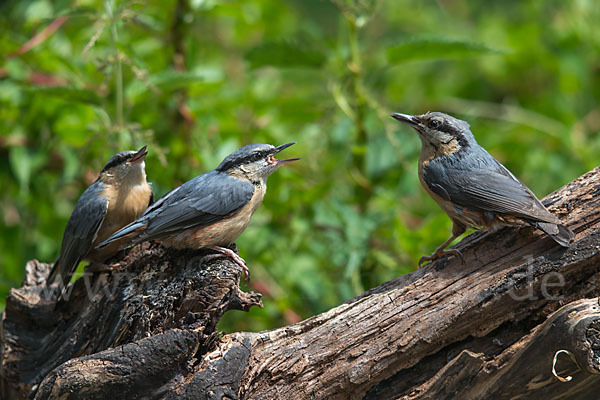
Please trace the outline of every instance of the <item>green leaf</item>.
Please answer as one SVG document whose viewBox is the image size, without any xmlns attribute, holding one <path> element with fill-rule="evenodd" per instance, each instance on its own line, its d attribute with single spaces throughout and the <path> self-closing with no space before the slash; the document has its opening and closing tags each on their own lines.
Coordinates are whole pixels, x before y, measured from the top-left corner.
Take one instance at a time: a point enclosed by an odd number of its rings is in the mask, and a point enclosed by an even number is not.
<svg viewBox="0 0 600 400">
<path fill-rule="evenodd" d="M 161 73 L 154 75 L 149 78 L 150 83 L 161 89 L 170 90 L 178 89 L 194 83 L 205 82 L 205 76 L 195 72 L 180 72 L 172 70 L 168 70 Z"/>
<path fill-rule="evenodd" d="M 75 17 L 84 17 L 88 18 L 95 17 L 99 16 L 101 14 L 98 9 L 90 6 L 72 6 L 62 10 L 56 14 L 56 17 L 62 16 Z"/>
<path fill-rule="evenodd" d="M 391 146 L 389 141 L 383 133 L 378 135 L 374 135 L 369 141 L 366 153 L 366 171 L 369 178 L 378 177 L 384 174 L 389 170 L 398 166 L 399 162 L 397 151 L 393 146 Z"/>
<path fill-rule="evenodd" d="M 157 31 L 159 31 L 163 28 L 163 24 L 157 19 L 152 17 L 153 16 L 142 14 L 140 14 L 133 17 L 133 21 L 138 24 L 146 28 L 151 29 Z"/>
<path fill-rule="evenodd" d="M 259 68 L 265 66 L 288 67 L 300 67 L 317 68 L 323 65 L 325 61 L 325 55 L 320 52 L 313 50 L 304 49 L 294 44 L 286 42 L 275 43 L 271 42 L 262 44 L 251 49 L 245 56 L 246 60 L 250 62 L 251 68 Z"/>
<path fill-rule="evenodd" d="M 9 154 L 9 162 L 13 173 L 19 183 L 21 189 L 26 189 L 29 185 L 31 174 L 33 167 L 32 156 L 28 153 L 27 148 L 21 146 L 17 146 L 10 149 Z"/>
<path fill-rule="evenodd" d="M 30 73 L 30 69 L 26 63 L 20 58 L 14 58 L 6 61 L 4 65 L 5 70 L 10 78 L 15 81 L 24 81 L 29 78 Z"/>
<path fill-rule="evenodd" d="M 457 39 L 438 36 L 419 36 L 409 38 L 387 49 L 387 58 L 390 63 L 401 63 L 416 60 L 459 58 L 466 58 L 489 54 L 498 54 L 503 52 L 490 47 L 484 44 L 480 43 Z"/>
<path fill-rule="evenodd" d="M 17 180 L 21 189 L 24 193 L 28 192 L 31 178 L 34 177 L 36 172 L 45 165 L 48 156 L 46 152 L 40 151 L 34 151 L 24 146 L 15 146 L 9 149 L 9 164 L 14 176 Z"/>
<path fill-rule="evenodd" d="M 36 1 L 30 2 L 27 6 L 25 13 L 25 20 L 29 23 L 34 23 L 47 18 L 51 18 L 53 13 L 53 6 L 49 1 L 45 0 Z"/>
<path fill-rule="evenodd" d="M 181 72 L 173 70 L 165 70 L 165 71 L 149 76 L 145 82 L 138 80 L 133 81 L 126 89 L 126 95 L 130 100 L 148 91 L 152 87 L 158 88 L 162 91 L 170 91 L 175 90 L 189 86 L 193 84 L 212 82 L 219 81 L 221 78 L 220 74 L 211 73 L 203 70 L 197 71 Z"/>
<path fill-rule="evenodd" d="M 69 113 L 61 113 L 56 116 L 51 128 L 58 138 L 60 138 L 62 142 L 68 145 L 78 147 L 84 146 L 89 140 L 89 135 L 86 128 L 95 120 L 97 115 L 91 107 L 75 103 L 68 108 L 72 111 Z"/>
<path fill-rule="evenodd" d="M 101 97 L 91 90 L 74 88 L 75 87 L 61 86 L 54 86 L 48 87 L 36 86 L 26 87 L 25 90 L 33 94 L 38 94 L 60 98 L 67 101 L 78 103 L 83 103 L 95 105 L 100 105 L 102 101 Z"/>
</svg>

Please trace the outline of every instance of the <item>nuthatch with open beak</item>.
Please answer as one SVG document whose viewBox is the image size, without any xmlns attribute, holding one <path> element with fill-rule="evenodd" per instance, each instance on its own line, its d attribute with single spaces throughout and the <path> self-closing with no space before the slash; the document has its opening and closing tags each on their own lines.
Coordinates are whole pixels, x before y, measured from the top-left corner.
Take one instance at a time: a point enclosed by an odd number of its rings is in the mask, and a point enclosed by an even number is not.
<svg viewBox="0 0 600 400">
<path fill-rule="evenodd" d="M 80 261 L 84 259 L 95 262 L 102 263 L 116 253 L 119 249 L 119 243 L 100 249 L 95 249 L 96 245 L 124 226 L 135 220 L 152 203 L 152 188 L 146 181 L 145 165 L 146 145 L 137 151 L 127 151 L 119 152 L 110 159 L 95 182 L 90 185 L 79 198 L 64 231 L 60 255 L 53 268 L 47 280 L 48 284 L 54 283 L 57 276 L 62 283 L 61 291 L 68 283 L 70 278 L 75 271 Z"/>
<path fill-rule="evenodd" d="M 520 181 L 506 168 L 477 143 L 466 122 L 440 112 L 430 112 L 415 116 L 398 113 L 391 114 L 392 117 L 409 125 L 417 131 L 422 144 L 421 153 L 418 165 L 418 173 L 422 186 L 446 213 L 453 222 L 452 236 L 434 251 L 431 256 L 422 256 L 418 265 L 425 261 L 431 261 L 449 254 L 461 256 L 457 249 L 444 250 L 453 240 L 464 233 L 468 227 L 491 229 L 501 226 L 529 224 L 542 230 L 561 246 L 568 247 L 575 234 L 557 218 L 547 210 L 527 186 Z"/>
<path fill-rule="evenodd" d="M 244 260 L 229 248 L 246 228 L 252 215 L 261 203 L 265 195 L 267 178 L 284 163 L 298 160 L 298 158 L 283 159 L 277 160 L 274 155 L 295 143 L 289 143 L 277 147 L 267 144 L 253 144 L 245 146 L 226 157 L 216 169 L 196 177 L 168 193 L 146 210 L 142 216 L 101 243 L 99 249 L 125 237 L 128 243 L 139 243 L 143 241 L 156 239 L 167 247 L 196 249 L 209 248 L 217 251 L 222 254 L 212 256 L 227 256 L 233 259 L 243 270 L 247 278 L 249 273 Z"/>
</svg>

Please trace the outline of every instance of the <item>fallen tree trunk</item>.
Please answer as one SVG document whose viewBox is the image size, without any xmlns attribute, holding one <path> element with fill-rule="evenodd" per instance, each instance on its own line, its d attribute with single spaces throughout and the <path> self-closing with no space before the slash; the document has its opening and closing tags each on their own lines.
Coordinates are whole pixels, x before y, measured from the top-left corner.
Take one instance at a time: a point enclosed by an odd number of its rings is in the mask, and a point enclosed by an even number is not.
<svg viewBox="0 0 600 400">
<path fill-rule="evenodd" d="M 372 399 L 591 399 L 600 388 L 600 273 L 600 206 L 600 169 L 593 170 L 547 197 L 544 203 L 576 232 L 576 239 L 568 250 L 533 228 L 506 228 L 491 234 L 476 232 L 457 245 L 466 260 L 443 259 L 384 284 L 325 313 L 287 327 L 261 333 L 234 333 L 218 338 L 215 326 L 224 311 L 260 305 L 260 296 L 239 291 L 240 268 L 225 259 L 201 264 L 201 254 L 165 251 L 160 245 L 144 244 L 122 254 L 125 274 L 95 275 L 92 284 L 105 277 L 100 287 L 112 287 L 113 299 L 101 290 L 88 299 L 84 283 L 77 281 L 72 299 L 56 308 L 39 293 L 49 269 L 47 265 L 29 262 L 24 287 L 11 291 L 2 321 L 0 380 L 2 398 L 111 398 L 121 398 Z"/>
</svg>

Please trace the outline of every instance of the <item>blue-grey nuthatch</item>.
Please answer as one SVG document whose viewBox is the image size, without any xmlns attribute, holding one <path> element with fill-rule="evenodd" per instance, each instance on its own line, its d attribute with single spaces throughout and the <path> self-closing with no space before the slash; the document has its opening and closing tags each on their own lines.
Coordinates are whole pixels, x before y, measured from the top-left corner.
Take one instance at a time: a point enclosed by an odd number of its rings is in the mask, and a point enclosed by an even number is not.
<svg viewBox="0 0 600 400">
<path fill-rule="evenodd" d="M 152 203 L 152 188 L 146 181 L 145 165 L 146 145 L 139 150 L 119 152 L 110 159 L 101 172 L 97 180 L 88 187 L 79 198 L 64 231 L 60 254 L 47 280 L 48 284 L 54 283 L 57 277 L 62 282 L 61 291 L 68 283 L 70 278 L 75 271 L 80 261 L 84 259 L 95 262 L 102 263 L 113 255 L 119 250 L 120 244 L 116 243 L 102 249 L 96 249 L 96 245 L 124 226 L 135 220 Z"/>
<path fill-rule="evenodd" d="M 418 173 L 422 186 L 447 214 L 453 222 L 452 236 L 434 251 L 431 256 L 422 256 L 418 265 L 425 261 L 431 261 L 449 254 L 461 256 L 457 249 L 444 250 L 453 240 L 464 233 L 468 227 L 492 229 L 498 226 L 529 224 L 542 230 L 561 246 L 568 247 L 575 234 L 556 217 L 548 211 L 532 192 L 507 169 L 476 142 L 468 123 L 440 112 L 429 112 L 425 114 L 413 116 L 399 113 L 391 113 L 392 117 L 409 125 L 416 130 L 422 143 L 421 153 L 418 165 Z"/>
<path fill-rule="evenodd" d="M 187 248 L 210 248 L 233 259 L 243 270 L 247 277 L 249 272 L 243 259 L 229 248 L 246 228 L 252 215 L 261 203 L 266 192 L 266 180 L 280 165 L 299 159 L 295 158 L 277 160 L 274 155 L 293 144 L 289 143 L 277 147 L 267 144 L 253 144 L 245 146 L 226 157 L 216 169 L 194 178 L 168 193 L 151 206 L 135 221 L 114 234 L 97 247 L 101 248 L 123 238 L 128 243 L 138 243 L 148 240 L 159 240 L 164 246 L 182 249 Z"/>
</svg>

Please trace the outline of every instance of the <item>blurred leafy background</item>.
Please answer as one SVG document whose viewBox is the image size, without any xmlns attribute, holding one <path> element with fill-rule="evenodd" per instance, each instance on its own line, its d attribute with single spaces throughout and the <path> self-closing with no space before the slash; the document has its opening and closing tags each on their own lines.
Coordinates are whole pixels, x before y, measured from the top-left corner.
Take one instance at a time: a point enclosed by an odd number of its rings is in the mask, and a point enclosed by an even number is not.
<svg viewBox="0 0 600 400">
<path fill-rule="evenodd" d="M 374 286 L 414 269 L 419 256 L 430 252 L 450 234 L 450 221 L 420 187 L 415 169 L 420 147 L 417 136 L 387 116 L 392 111 L 420 113 L 430 110 L 446 111 L 469 121 L 480 143 L 542 197 L 598 164 L 600 147 L 600 3 L 594 0 L 512 0 L 508 1 L 466 0 L 241 0 L 150 0 L 146 1 L 86 0 L 0 1 L 0 174 L 3 184 L 0 202 L 0 310 L 9 288 L 20 286 L 26 261 L 35 258 L 51 263 L 57 255 L 64 227 L 81 192 L 92 182 L 109 157 L 118 151 L 148 145 L 147 172 L 158 196 L 198 174 L 214 168 L 225 155 L 244 144 L 298 142 L 285 153 L 303 160 L 272 175 L 266 200 L 237 244 L 252 270 L 251 288 L 263 292 L 265 309 L 228 313 L 219 327 L 226 330 L 258 330 L 284 325 L 326 310 Z"/>
</svg>

